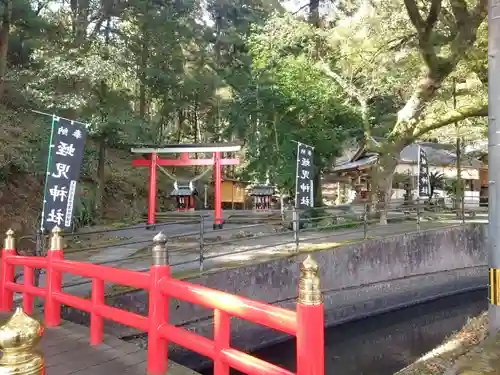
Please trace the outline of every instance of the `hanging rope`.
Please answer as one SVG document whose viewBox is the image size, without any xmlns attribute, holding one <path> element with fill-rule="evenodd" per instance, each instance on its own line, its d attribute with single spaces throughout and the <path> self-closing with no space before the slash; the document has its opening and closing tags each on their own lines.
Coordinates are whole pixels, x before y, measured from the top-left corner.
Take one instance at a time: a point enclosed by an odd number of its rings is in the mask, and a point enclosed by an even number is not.
<svg viewBox="0 0 500 375">
<path fill-rule="evenodd" d="M 207 175 L 212 170 L 212 166 L 208 167 L 207 167 L 205 171 L 202 172 L 202 173 L 190 180 L 190 182 L 195 182 Z M 158 167 L 162 173 L 163 173 L 169 178 L 174 181 L 177 181 L 177 177 L 168 172 L 166 169 L 161 166 L 158 166 Z"/>
<path fill-rule="evenodd" d="M 209 167 L 203 172 L 194 178 L 190 180 L 192 181 L 190 182 L 195 182 L 207 175 L 208 173 L 212 171 L 212 167 L 211 166 Z"/>
<path fill-rule="evenodd" d="M 163 173 L 169 178 L 174 181 L 178 180 L 177 179 L 174 175 L 170 174 L 166 169 L 161 166 L 157 166 L 162 173 Z"/>
</svg>

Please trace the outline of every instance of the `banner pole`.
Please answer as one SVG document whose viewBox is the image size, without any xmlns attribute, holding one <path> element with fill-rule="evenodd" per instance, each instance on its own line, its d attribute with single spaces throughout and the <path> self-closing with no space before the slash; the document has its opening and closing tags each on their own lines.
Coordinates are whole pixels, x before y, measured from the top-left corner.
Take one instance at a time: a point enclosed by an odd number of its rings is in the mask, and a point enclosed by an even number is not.
<svg viewBox="0 0 500 375">
<path fill-rule="evenodd" d="M 292 213 L 292 231 L 293 229 L 295 243 L 298 244 L 298 232 L 300 228 L 299 224 L 298 211 L 297 213 L 298 203 L 298 186 L 299 180 L 298 176 L 300 159 L 300 155 L 299 153 L 300 149 L 300 145 L 301 143 L 296 141 L 292 141 L 297 143 L 297 148 L 296 163 L 296 167 L 295 190 L 295 202 Z"/>
<path fill-rule="evenodd" d="M 417 144 L 417 181 L 416 185 L 417 193 L 417 201 L 420 197 L 420 172 L 421 152 L 421 148 L 420 144 Z"/>
<path fill-rule="evenodd" d="M 44 112 L 32 109 L 31 112 L 46 116 L 54 117 L 72 122 L 73 123 L 77 123 L 83 125 L 87 128 L 89 128 L 90 124 L 89 123 L 85 123 L 80 121 L 67 118 L 60 116 L 56 116 L 55 114 L 51 114 Z"/>
<path fill-rule="evenodd" d="M 296 166 L 296 173 L 295 196 L 295 203 L 294 207 L 297 208 L 298 206 L 298 197 L 297 193 L 298 189 L 298 183 L 299 179 L 298 176 L 300 161 L 300 154 L 299 156 L 300 147 L 301 143 L 296 141 L 292 141 L 297 143 L 297 147 Z"/>
<path fill-rule="evenodd" d="M 42 207 L 42 213 L 40 223 L 40 230 L 43 235 L 44 227 L 44 220 L 45 208 L 47 188 L 47 179 L 50 172 L 49 169 L 52 156 L 52 145 L 55 127 L 55 123 L 57 118 L 53 113 L 52 117 L 51 130 L 49 140 L 49 147 L 46 168 L 46 170 L 44 178 L 44 189 Z"/>
<path fill-rule="evenodd" d="M 417 231 L 420 231 L 420 182 L 421 162 L 421 147 L 419 143 L 418 145 L 418 156 L 417 161 L 418 159 L 417 166 L 417 205 L 416 209 L 417 213 Z"/>
</svg>

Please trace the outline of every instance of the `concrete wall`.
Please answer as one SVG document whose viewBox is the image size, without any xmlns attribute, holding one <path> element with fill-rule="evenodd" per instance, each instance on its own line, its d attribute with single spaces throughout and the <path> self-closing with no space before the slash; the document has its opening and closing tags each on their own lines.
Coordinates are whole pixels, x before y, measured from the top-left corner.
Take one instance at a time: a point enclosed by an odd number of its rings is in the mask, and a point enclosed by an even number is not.
<svg viewBox="0 0 500 375">
<path fill-rule="evenodd" d="M 451 294 L 466 289 L 477 288 L 487 284 L 486 251 L 486 230 L 483 224 L 469 224 L 465 226 L 459 226 L 383 238 L 345 246 L 331 250 L 316 252 L 314 256 L 321 268 L 321 286 L 323 290 L 327 324 L 332 325 L 406 305 L 416 301 L 435 298 L 443 294 Z M 301 255 L 204 275 L 190 281 L 212 288 L 294 309 L 299 272 L 298 264 L 305 257 Z M 190 304 L 172 300 L 170 306 L 170 322 L 208 337 L 212 337 L 212 312 Z M 231 344 L 246 351 L 287 338 L 276 332 L 235 318 L 232 322 Z M 147 296 L 142 292 L 112 297 L 107 303 L 144 314 L 147 310 Z M 171 347 L 171 358 L 184 364 L 194 365 L 198 360 L 177 347 Z M 108 332 L 120 336 L 134 334 L 129 329 L 109 323 L 106 328 Z M 77 320 L 87 319 L 72 311 L 66 311 L 66 319 Z"/>
<path fill-rule="evenodd" d="M 480 191 L 464 191 L 464 207 L 467 209 L 480 208 Z M 440 198 L 444 198 L 444 203 L 447 208 L 453 209 L 455 204 L 454 200 L 443 190 L 436 189 L 434 192 L 433 198 L 436 199 Z M 406 193 L 406 189 L 393 188 L 392 191 L 391 199 L 394 203 L 399 204 L 404 201 Z M 412 197 L 412 201 L 416 203 L 418 200 L 418 191 L 415 189 L 411 190 Z"/>
</svg>

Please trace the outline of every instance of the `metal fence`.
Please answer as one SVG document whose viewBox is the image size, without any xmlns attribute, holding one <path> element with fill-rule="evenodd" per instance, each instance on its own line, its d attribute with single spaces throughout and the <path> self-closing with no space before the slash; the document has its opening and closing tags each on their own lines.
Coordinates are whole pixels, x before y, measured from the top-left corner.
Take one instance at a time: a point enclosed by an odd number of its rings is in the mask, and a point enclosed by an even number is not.
<svg viewBox="0 0 500 375">
<path fill-rule="evenodd" d="M 301 251 L 310 251 L 322 246 L 333 247 L 344 243 L 450 225 L 460 225 L 472 220 L 487 219 L 487 209 L 478 207 L 471 209 L 463 207 L 457 210 L 425 203 L 393 203 L 386 212 L 387 225 L 380 225 L 380 218 L 384 213 L 382 209 L 368 205 L 346 205 L 300 212 L 291 209 L 283 213 L 279 211 L 255 214 L 248 212 L 238 215 L 236 211 L 226 219 L 224 229 L 212 230 L 212 217 L 197 213 L 184 217 L 163 215 L 170 222 L 158 223 L 153 228 L 143 224 L 116 228 L 97 230 L 82 230 L 76 233 L 70 233 L 63 235 L 66 243 L 65 258 L 82 260 L 98 264 L 105 264 L 142 271 L 148 271 L 150 257 L 149 250 L 154 235 L 161 231 L 167 235 L 168 241 L 167 245 L 169 264 L 183 271 L 203 271 L 238 262 L 271 258 Z M 87 241 L 92 242 L 92 237 L 100 236 L 107 238 L 120 233 L 127 235 L 125 240 L 116 239 L 108 243 L 81 247 L 75 245 Z M 30 236 L 31 241 L 40 244 L 40 249 L 25 251 L 30 254 L 42 255 L 47 247 L 47 238 L 42 238 L 37 242 L 34 236 Z M 88 280 L 65 283 L 64 287 L 73 287 L 89 283 Z M 37 271 L 35 281 L 38 285 L 42 273 Z"/>
</svg>

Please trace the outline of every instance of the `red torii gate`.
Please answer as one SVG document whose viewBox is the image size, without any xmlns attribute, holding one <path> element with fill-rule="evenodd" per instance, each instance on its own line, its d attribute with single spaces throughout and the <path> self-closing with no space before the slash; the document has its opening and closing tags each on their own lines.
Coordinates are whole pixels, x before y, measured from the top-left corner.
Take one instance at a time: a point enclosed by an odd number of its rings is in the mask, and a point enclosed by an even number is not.
<svg viewBox="0 0 500 375">
<path fill-rule="evenodd" d="M 177 145 L 154 146 L 148 146 L 137 148 L 132 148 L 131 153 L 136 154 L 147 155 L 147 159 L 136 159 L 131 162 L 133 167 L 149 167 L 149 183 L 148 206 L 147 225 L 155 225 L 157 185 L 156 166 L 164 166 L 179 167 L 209 165 L 214 165 L 214 229 L 221 229 L 223 225 L 222 215 L 221 194 L 222 166 L 233 165 L 239 165 L 239 158 L 222 158 L 222 152 L 236 152 L 241 149 L 241 145 L 237 144 L 175 144 Z M 193 159 L 189 158 L 189 153 L 213 153 L 213 158 L 199 159 Z M 171 154 L 174 153 L 180 153 L 180 159 L 160 159 L 159 154 Z"/>
</svg>

